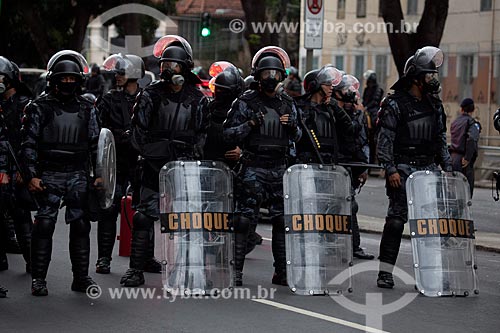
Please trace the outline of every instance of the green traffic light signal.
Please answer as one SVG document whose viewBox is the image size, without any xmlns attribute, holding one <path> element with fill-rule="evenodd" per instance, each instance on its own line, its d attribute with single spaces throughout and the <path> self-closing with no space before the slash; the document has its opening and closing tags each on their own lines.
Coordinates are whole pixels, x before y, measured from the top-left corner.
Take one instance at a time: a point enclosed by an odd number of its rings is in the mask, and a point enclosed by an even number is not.
<svg viewBox="0 0 500 333">
<path fill-rule="evenodd" d="M 209 28 L 205 27 L 203 29 L 202 27 L 201 35 L 202 37 L 206 37 L 210 36 L 211 32 Z"/>
<path fill-rule="evenodd" d="M 206 12 L 203 12 L 201 16 L 201 30 L 200 32 L 202 37 L 206 37 L 210 36 L 211 32 L 211 27 L 210 29 L 211 21 L 211 17 L 210 13 Z"/>
</svg>

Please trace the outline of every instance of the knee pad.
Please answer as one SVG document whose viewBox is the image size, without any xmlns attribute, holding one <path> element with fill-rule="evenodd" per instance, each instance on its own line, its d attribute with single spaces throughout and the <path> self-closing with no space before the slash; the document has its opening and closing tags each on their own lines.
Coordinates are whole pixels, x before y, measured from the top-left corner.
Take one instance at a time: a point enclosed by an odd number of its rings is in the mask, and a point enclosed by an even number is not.
<svg viewBox="0 0 500 333">
<path fill-rule="evenodd" d="M 285 233 L 285 227 L 284 216 L 276 216 L 278 217 L 274 217 L 271 219 L 272 225 L 272 233 Z"/>
<path fill-rule="evenodd" d="M 73 221 L 70 224 L 70 237 L 79 236 L 84 236 L 89 234 L 91 229 L 89 221 L 81 219 Z"/>
<path fill-rule="evenodd" d="M 133 229 L 139 231 L 147 231 L 149 232 L 153 226 L 155 220 L 147 216 L 139 211 L 138 211 L 134 214 L 133 219 Z"/>
<path fill-rule="evenodd" d="M 403 233 L 405 221 L 401 218 L 397 217 L 387 217 L 386 220 L 386 224 L 384 228 L 385 229 L 391 234 L 400 235 Z"/>
<path fill-rule="evenodd" d="M 46 219 L 42 218 L 43 219 L 35 219 L 33 226 L 33 229 L 32 234 L 34 237 L 41 238 L 52 238 L 55 228 L 55 224 L 56 222 L 50 219 Z"/>
</svg>

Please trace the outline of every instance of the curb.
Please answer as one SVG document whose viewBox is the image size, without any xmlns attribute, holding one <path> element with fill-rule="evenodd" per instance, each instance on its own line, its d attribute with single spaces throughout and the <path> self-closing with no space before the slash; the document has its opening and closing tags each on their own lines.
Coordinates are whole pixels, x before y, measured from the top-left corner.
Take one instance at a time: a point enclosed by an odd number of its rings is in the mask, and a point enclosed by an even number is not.
<svg viewBox="0 0 500 333">
<path fill-rule="evenodd" d="M 491 252 L 500 253 L 500 234 L 496 233 L 478 232 L 476 230 L 476 235 L 475 239 L 476 243 L 476 250 L 486 251 Z M 358 215 L 358 222 L 360 231 L 362 232 L 374 234 L 381 234 L 385 223 L 385 219 L 374 217 L 362 215 Z M 410 239 L 409 230 L 408 224 L 405 224 L 405 228 L 403 232 L 403 239 Z"/>
</svg>

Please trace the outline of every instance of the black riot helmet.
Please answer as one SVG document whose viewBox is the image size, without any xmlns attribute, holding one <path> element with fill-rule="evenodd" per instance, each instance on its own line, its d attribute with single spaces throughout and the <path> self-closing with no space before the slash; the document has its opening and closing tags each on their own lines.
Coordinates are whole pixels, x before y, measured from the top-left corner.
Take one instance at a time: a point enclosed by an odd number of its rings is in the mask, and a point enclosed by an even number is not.
<svg viewBox="0 0 500 333">
<path fill-rule="evenodd" d="M 304 79 L 304 89 L 308 94 L 312 94 L 320 90 L 322 85 L 337 86 L 341 82 L 343 73 L 331 65 L 325 65 L 320 69 L 314 70 L 307 73 Z"/>
<path fill-rule="evenodd" d="M 62 75 L 60 74 L 71 75 L 76 76 L 80 81 L 84 81 L 85 75 L 89 75 L 90 69 L 86 60 L 81 54 L 75 51 L 71 50 L 63 50 L 58 52 L 52 56 L 48 63 L 47 70 L 48 72 L 46 78 L 49 82 L 55 77 Z M 64 64 L 59 66 L 56 68 L 57 64 L 64 62 Z"/>
<path fill-rule="evenodd" d="M 154 46 L 154 50 L 153 52 L 154 56 L 160 59 L 160 62 L 169 61 L 181 63 L 185 66 L 184 69 L 186 71 L 191 70 L 194 66 L 192 49 L 190 45 L 184 38 L 177 35 L 166 35 L 158 40 Z"/>
<path fill-rule="evenodd" d="M 63 60 L 58 62 L 53 66 L 51 73 L 51 80 L 56 80 L 61 77 L 64 76 L 73 76 L 77 78 L 80 82 L 83 78 L 80 73 L 80 67 L 74 62 L 70 60 Z"/>
<path fill-rule="evenodd" d="M 256 90 L 258 87 L 258 83 L 255 79 L 253 75 L 248 75 L 244 80 L 244 89 L 247 90 Z"/>
<path fill-rule="evenodd" d="M 0 56 L 0 74 L 4 75 L 5 76 L 11 81 L 19 80 L 19 71 L 17 67 L 17 73 L 16 70 L 17 65 L 16 67 L 15 67 L 13 62 L 2 56 Z"/>
<path fill-rule="evenodd" d="M 243 89 L 244 83 L 242 78 L 238 70 L 233 66 L 227 68 L 216 76 L 214 84 L 216 88 L 220 88 L 229 90 L 233 95 L 237 95 L 241 93 Z"/>
<path fill-rule="evenodd" d="M 259 75 L 262 71 L 267 69 L 272 70 L 279 70 L 282 74 L 282 78 L 284 79 L 286 75 L 286 68 L 290 68 L 290 60 L 288 54 L 282 48 L 274 46 L 268 46 L 259 50 L 253 57 L 251 66 L 252 66 L 251 74 L 258 81 L 260 80 Z"/>
<path fill-rule="evenodd" d="M 408 59 L 405 65 L 404 70 L 404 76 L 409 77 L 416 77 L 422 73 L 438 73 L 438 68 L 442 65 L 444 56 L 442 51 L 438 48 L 430 46 L 426 46 L 416 51 L 416 53 Z"/>
</svg>

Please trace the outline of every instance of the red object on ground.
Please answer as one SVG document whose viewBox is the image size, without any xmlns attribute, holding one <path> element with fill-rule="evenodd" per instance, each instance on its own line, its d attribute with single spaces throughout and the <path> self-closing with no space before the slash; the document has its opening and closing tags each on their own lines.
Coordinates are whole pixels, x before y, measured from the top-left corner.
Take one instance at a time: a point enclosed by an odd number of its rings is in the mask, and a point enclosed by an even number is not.
<svg viewBox="0 0 500 333">
<path fill-rule="evenodd" d="M 132 209 L 132 197 L 133 196 L 129 195 L 122 197 L 121 202 L 120 227 L 120 234 L 116 237 L 119 241 L 119 256 L 123 256 L 127 257 L 130 256 L 131 250 L 132 229 L 133 223 L 133 217 L 136 211 Z"/>
</svg>

